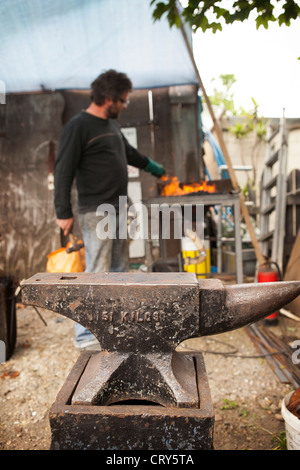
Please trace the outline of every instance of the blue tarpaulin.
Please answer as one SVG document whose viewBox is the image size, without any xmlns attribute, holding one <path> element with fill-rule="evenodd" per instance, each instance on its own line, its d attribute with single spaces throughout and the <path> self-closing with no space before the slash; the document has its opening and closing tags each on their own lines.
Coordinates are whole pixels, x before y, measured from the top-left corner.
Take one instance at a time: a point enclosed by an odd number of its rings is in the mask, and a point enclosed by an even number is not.
<svg viewBox="0 0 300 470">
<path fill-rule="evenodd" d="M 0 0 L 0 79 L 7 92 L 29 92 L 42 90 L 69 89 L 89 89 L 94 78 L 104 71 L 111 68 L 127 73 L 133 82 L 134 88 L 146 88 L 197 83 L 197 78 L 180 30 L 175 27 L 171 29 L 165 17 L 155 23 L 152 16 L 153 8 L 149 0 Z"/>
</svg>

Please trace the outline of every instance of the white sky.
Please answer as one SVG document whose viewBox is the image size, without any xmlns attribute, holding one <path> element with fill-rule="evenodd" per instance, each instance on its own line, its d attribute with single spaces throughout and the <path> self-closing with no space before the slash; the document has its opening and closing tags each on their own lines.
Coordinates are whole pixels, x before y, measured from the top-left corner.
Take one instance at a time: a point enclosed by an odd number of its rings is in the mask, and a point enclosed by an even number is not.
<svg viewBox="0 0 300 470">
<path fill-rule="evenodd" d="M 193 38 L 194 55 L 201 78 L 208 95 L 212 93 L 213 89 L 212 78 L 217 78 L 222 74 L 234 74 L 237 81 L 234 86 L 235 93 L 234 98 L 236 107 L 243 106 L 246 111 L 253 109 L 251 98 L 252 96 L 259 106 L 258 111 L 260 116 L 269 117 L 281 117 L 284 109 L 286 118 L 300 118 L 300 59 L 300 19 L 296 19 L 289 27 L 284 25 L 280 27 L 276 24 L 270 24 L 268 29 L 261 27 L 257 30 L 254 21 L 250 20 L 224 26 L 222 30 L 215 33 L 198 31 Z"/>
</svg>

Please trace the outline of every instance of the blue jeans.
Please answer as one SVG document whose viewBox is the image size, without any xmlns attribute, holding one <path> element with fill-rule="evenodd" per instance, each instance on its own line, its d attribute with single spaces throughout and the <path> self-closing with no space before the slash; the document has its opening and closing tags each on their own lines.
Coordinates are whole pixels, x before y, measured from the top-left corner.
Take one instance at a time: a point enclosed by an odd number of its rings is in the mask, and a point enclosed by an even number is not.
<svg viewBox="0 0 300 470">
<path fill-rule="evenodd" d="M 116 227 L 116 232 L 113 237 L 104 239 L 97 234 L 97 227 L 98 223 L 104 220 L 104 216 L 97 216 L 95 212 L 89 212 L 82 214 L 78 214 L 78 222 L 82 233 L 85 250 L 86 267 L 85 272 L 125 272 L 129 271 L 129 246 L 128 239 L 119 239 L 118 235 L 119 231 L 119 216 L 112 213 L 105 216 L 107 221 L 109 217 L 113 218 L 112 225 Z M 78 343 L 95 338 L 83 325 L 75 324 L 75 342 Z"/>
</svg>

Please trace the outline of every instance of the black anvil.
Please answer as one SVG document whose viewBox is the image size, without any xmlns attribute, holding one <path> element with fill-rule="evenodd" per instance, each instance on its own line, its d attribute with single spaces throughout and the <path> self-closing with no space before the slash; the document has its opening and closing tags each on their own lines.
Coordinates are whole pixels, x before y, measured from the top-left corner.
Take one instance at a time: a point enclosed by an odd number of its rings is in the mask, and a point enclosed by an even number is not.
<svg viewBox="0 0 300 470">
<path fill-rule="evenodd" d="M 239 328 L 262 319 L 290 302 L 300 294 L 300 282 L 296 281 L 269 283 L 257 283 L 226 286 L 219 280 L 210 279 L 198 280 L 193 273 L 91 273 L 61 274 L 39 273 L 22 283 L 23 303 L 45 308 L 65 316 L 84 326 L 96 336 L 100 343 L 102 350 L 91 357 L 72 397 L 72 404 L 89 405 L 106 405 L 130 399 L 147 400 L 167 406 L 197 408 L 199 404 L 193 358 L 174 350 L 183 341 L 190 338 L 216 334 Z"/>
</svg>

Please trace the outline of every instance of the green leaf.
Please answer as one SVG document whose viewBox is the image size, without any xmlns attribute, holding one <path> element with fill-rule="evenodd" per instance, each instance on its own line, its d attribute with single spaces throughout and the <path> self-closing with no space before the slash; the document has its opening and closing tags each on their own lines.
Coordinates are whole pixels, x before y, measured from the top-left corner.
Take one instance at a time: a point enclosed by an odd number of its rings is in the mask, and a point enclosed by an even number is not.
<svg viewBox="0 0 300 470">
<path fill-rule="evenodd" d="M 216 18 L 219 19 L 221 17 L 226 17 L 227 13 L 228 15 L 228 10 L 227 10 L 223 8 L 217 7 L 219 6 L 215 6 L 214 5 L 213 10 L 216 15 Z"/>
<path fill-rule="evenodd" d="M 158 2 L 153 12 L 153 16 L 155 20 L 156 21 L 160 19 L 163 15 L 164 14 L 168 11 L 168 5 L 165 4 L 161 2 Z M 152 0 L 151 4 L 155 3 L 156 0 Z"/>
<path fill-rule="evenodd" d="M 214 34 L 215 34 L 217 30 L 222 31 L 222 27 L 220 23 L 216 23 L 214 22 L 212 23 L 211 23 L 209 27 L 211 28 Z"/>
<path fill-rule="evenodd" d="M 180 28 L 181 24 L 181 20 L 179 16 L 176 16 L 174 19 L 174 23 L 177 28 Z"/>
<path fill-rule="evenodd" d="M 261 15 L 256 18 L 256 29 L 259 29 L 260 26 L 264 26 L 265 29 L 268 29 L 268 25 L 269 19 L 264 16 L 265 15 Z"/>
</svg>

